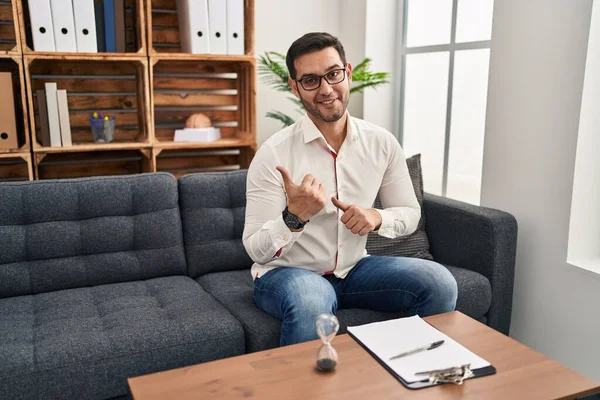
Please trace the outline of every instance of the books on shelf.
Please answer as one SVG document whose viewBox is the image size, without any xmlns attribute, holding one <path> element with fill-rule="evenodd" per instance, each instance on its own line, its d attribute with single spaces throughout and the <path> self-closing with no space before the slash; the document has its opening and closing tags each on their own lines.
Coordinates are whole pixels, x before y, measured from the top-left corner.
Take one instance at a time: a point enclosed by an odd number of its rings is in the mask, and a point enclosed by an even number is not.
<svg viewBox="0 0 600 400">
<path fill-rule="evenodd" d="M 62 146 L 66 147 L 68 146 L 72 146 L 72 141 L 69 114 L 67 94 L 67 90 L 57 90 L 57 96 L 59 116 L 60 129 L 61 133 Z"/>
<path fill-rule="evenodd" d="M 47 82 L 45 85 L 46 105 L 47 109 L 48 122 L 50 138 L 50 143 L 52 147 L 58 147 L 62 146 L 62 142 L 60 130 L 60 125 L 58 111 L 57 88 L 57 84 L 54 82 Z"/>
<path fill-rule="evenodd" d="M 28 0 L 29 14 L 34 46 L 34 51 L 57 52 L 83 52 L 87 53 L 108 52 L 126 52 L 125 15 L 125 5 L 123 0 Z"/>
<path fill-rule="evenodd" d="M 44 91 L 41 89 L 36 91 L 39 114 L 40 129 L 40 133 L 38 137 L 42 146 L 61 147 L 72 146 L 72 139 L 69 115 L 67 90 L 57 90 L 57 82 L 46 82 Z"/>
<path fill-rule="evenodd" d="M 244 0 L 177 0 L 177 8 L 179 27 L 181 51 L 185 53 L 200 54 L 244 54 Z"/>
<path fill-rule="evenodd" d="M 51 146 L 49 126 L 48 111 L 46 103 L 46 99 L 45 92 L 42 88 L 36 91 L 36 95 L 38 106 L 39 113 L 40 133 L 38 137 L 39 140 L 44 147 L 49 147 Z"/>
<path fill-rule="evenodd" d="M 106 52 L 116 52 L 115 20 L 115 7 L 114 0 L 103 0 L 104 8 L 104 20 L 105 42 Z"/>
<path fill-rule="evenodd" d="M 100 52 L 106 52 L 105 35 L 104 12 L 104 5 L 102 0 L 100 1 L 94 1 L 94 15 L 96 32 L 97 50 Z"/>
<path fill-rule="evenodd" d="M 83 52 L 87 53 L 106 52 L 126 52 L 126 35 L 125 0 L 27 0 L 29 7 L 29 14 L 34 50 L 48 52 Z M 244 55 L 244 0 L 176 0 L 181 51 L 185 53 L 200 54 L 227 54 Z"/>
<path fill-rule="evenodd" d="M 114 20 L 115 38 L 115 42 L 116 52 L 122 53 L 126 52 L 125 24 L 125 5 L 124 0 L 114 0 Z"/>
<path fill-rule="evenodd" d="M 97 29 L 103 32 L 103 38 L 104 42 L 98 46 L 106 52 L 126 52 L 125 23 L 125 9 L 124 0 L 101 0 L 101 6 L 96 7 L 97 12 L 102 12 L 103 18 L 96 17 L 96 21 Z"/>
</svg>

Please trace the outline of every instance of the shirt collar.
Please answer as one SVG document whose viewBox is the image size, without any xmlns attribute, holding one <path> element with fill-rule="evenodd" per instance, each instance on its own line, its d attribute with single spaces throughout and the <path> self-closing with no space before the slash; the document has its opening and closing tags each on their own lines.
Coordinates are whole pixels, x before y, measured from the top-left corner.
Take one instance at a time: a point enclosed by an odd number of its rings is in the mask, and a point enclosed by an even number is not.
<svg viewBox="0 0 600 400">
<path fill-rule="evenodd" d="M 312 120 L 305 114 L 301 123 L 303 134 L 305 144 L 319 138 L 325 139 L 320 131 L 316 126 Z M 347 110 L 346 112 L 348 120 L 347 127 L 347 137 L 350 137 L 354 140 L 358 139 L 358 129 L 350 115 Z"/>
</svg>

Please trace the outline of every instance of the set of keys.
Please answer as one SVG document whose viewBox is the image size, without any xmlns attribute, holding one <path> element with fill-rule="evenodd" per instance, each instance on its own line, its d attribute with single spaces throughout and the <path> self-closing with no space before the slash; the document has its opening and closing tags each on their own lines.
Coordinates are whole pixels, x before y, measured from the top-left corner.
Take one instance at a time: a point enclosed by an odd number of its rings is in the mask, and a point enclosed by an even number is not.
<svg viewBox="0 0 600 400">
<path fill-rule="evenodd" d="M 429 378 L 429 382 L 433 384 L 444 383 L 452 383 L 458 385 L 462 385 L 463 381 L 473 376 L 473 372 L 470 368 L 470 364 L 465 364 L 465 365 L 443 369 L 419 372 L 414 375 L 427 375 Z"/>
</svg>

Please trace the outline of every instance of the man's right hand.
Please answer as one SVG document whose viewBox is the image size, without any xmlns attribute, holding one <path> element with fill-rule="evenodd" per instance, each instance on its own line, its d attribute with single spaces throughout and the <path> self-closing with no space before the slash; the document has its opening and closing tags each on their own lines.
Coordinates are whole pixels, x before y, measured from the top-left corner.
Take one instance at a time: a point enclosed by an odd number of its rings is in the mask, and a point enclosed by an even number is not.
<svg viewBox="0 0 600 400">
<path fill-rule="evenodd" d="M 324 186 L 310 174 L 306 175 L 300 185 L 296 185 L 292 180 L 290 175 L 286 168 L 282 166 L 277 166 L 276 169 L 281 173 L 283 180 L 288 203 L 288 211 L 296 216 L 303 222 L 307 221 L 319 212 L 325 206 L 327 199 Z"/>
</svg>

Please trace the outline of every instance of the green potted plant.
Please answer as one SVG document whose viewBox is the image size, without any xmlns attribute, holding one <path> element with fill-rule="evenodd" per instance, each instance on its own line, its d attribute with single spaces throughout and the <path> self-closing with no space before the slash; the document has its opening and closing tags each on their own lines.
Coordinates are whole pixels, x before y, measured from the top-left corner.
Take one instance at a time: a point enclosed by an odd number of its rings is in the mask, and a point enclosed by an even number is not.
<svg viewBox="0 0 600 400">
<path fill-rule="evenodd" d="M 289 94 L 288 99 L 294 103 L 297 107 L 299 114 L 303 114 L 303 106 L 300 100 L 296 98 L 288 84 L 289 73 L 285 61 L 285 55 L 277 52 L 266 52 L 259 57 L 258 72 L 261 77 L 262 81 L 277 91 Z M 388 83 L 389 72 L 374 72 L 370 71 L 370 67 L 371 59 L 366 58 L 352 68 L 352 86 L 349 93 L 360 93 L 366 88 L 375 88 L 383 84 Z M 292 124 L 296 121 L 293 117 L 282 112 L 273 110 L 266 113 L 267 117 L 280 121 L 284 127 Z"/>
</svg>

